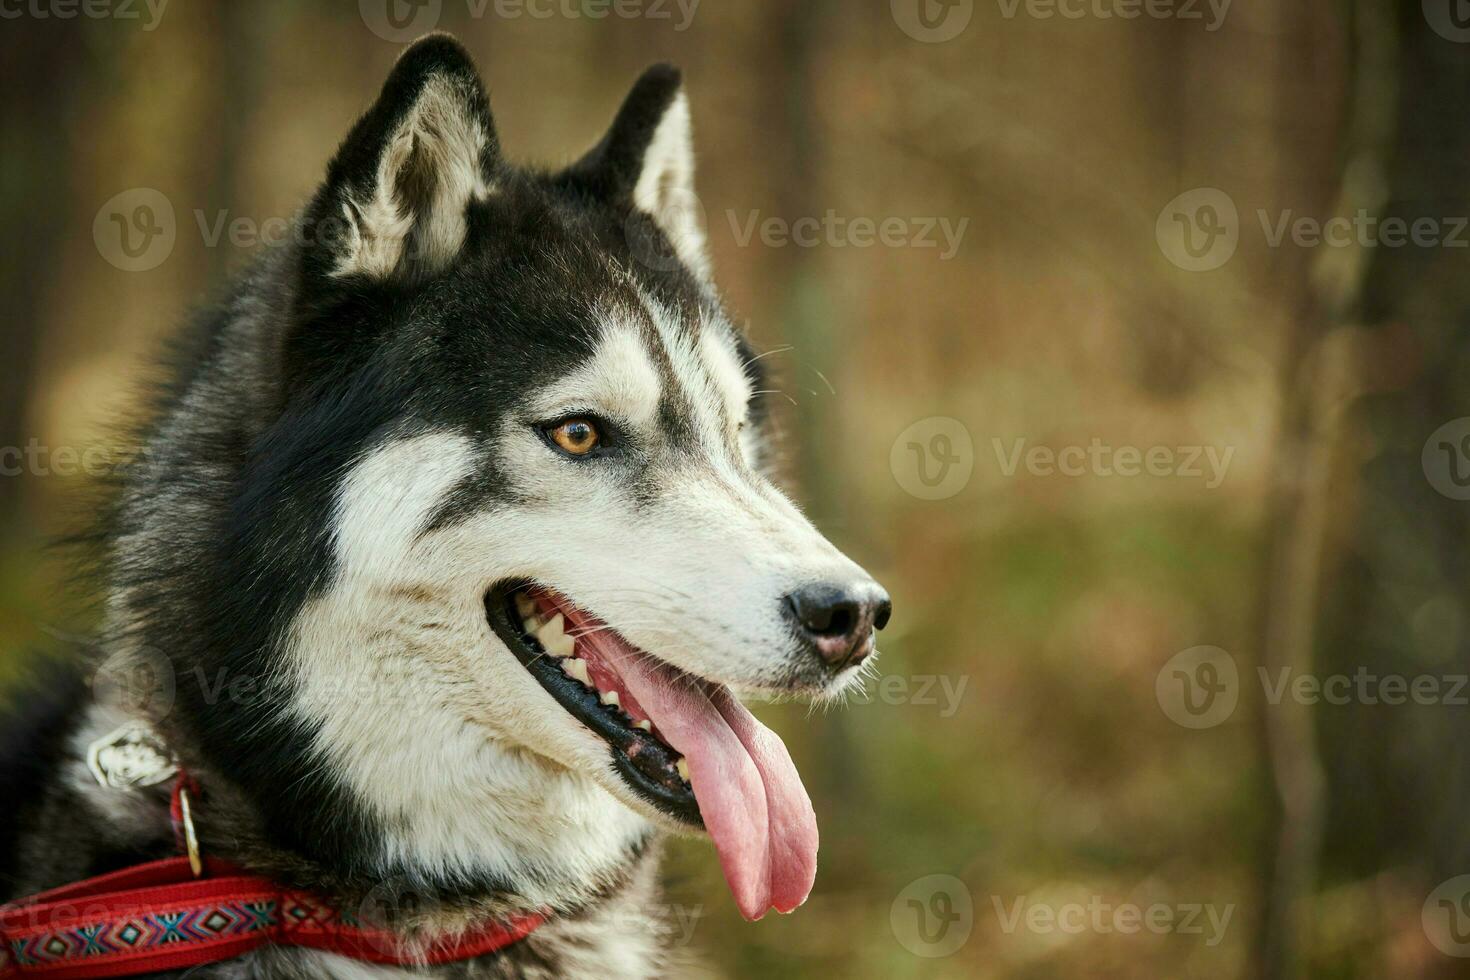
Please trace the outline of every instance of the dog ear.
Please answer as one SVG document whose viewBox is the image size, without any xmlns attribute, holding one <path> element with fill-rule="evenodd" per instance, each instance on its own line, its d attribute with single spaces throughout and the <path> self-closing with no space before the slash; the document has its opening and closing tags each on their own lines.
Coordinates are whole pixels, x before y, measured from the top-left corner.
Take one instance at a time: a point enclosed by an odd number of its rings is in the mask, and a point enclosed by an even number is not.
<svg viewBox="0 0 1470 980">
<path fill-rule="evenodd" d="M 327 178 L 307 211 L 304 271 L 321 279 L 420 277 L 442 270 L 463 247 L 468 228 L 467 207 L 491 194 L 501 156 L 486 93 L 470 57 L 452 37 L 435 33 L 408 47 L 390 74 L 376 103 L 353 126 L 328 168 Z"/>
<path fill-rule="evenodd" d="M 607 199 L 630 206 L 648 217 L 668 239 L 679 259 L 701 279 L 709 279 L 709 270 L 702 210 L 694 193 L 694 159 L 689 105 L 679 70 L 665 63 L 648 68 L 633 86 L 603 139 L 567 171 Z"/>
</svg>

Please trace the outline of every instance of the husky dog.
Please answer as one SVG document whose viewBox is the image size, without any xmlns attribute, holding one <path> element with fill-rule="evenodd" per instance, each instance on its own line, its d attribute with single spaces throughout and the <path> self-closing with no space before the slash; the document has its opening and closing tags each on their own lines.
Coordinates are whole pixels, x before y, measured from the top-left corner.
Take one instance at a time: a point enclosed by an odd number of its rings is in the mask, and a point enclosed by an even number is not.
<svg viewBox="0 0 1470 980">
<path fill-rule="evenodd" d="M 818 835 L 814 812 L 784 745 L 731 692 L 832 697 L 854 680 L 890 613 L 884 590 L 818 533 L 764 475 L 762 362 L 720 308 L 694 206 L 690 109 L 676 70 L 658 65 L 639 78 L 601 142 L 565 170 L 523 169 L 504 160 L 484 89 L 471 60 L 453 39 L 435 34 L 409 47 L 333 159 L 289 246 L 262 260 L 196 326 L 123 484 L 107 538 L 104 667 L 95 683 L 55 684 L 16 721 L 0 769 L 12 810 L 0 823 L 9 898 L 175 852 L 167 779 L 149 777 L 149 752 L 164 752 L 199 787 L 194 814 L 202 850 L 352 908 L 382 907 L 389 927 L 448 932 L 487 917 L 545 909 L 549 920 L 524 940 L 484 958 L 434 968 L 447 976 L 644 977 L 672 970 L 655 881 L 660 833 L 709 835 L 741 914 L 790 911 L 805 901 L 815 877 Z M 204 976 L 369 976 L 393 971 L 320 951 L 274 948 L 190 971 Z"/>
</svg>

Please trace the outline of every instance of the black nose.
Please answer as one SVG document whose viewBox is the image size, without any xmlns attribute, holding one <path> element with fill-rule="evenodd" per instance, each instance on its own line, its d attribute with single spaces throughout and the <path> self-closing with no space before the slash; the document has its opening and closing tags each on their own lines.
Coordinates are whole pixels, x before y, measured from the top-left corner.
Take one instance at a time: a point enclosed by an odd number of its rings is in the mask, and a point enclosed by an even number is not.
<svg viewBox="0 0 1470 980">
<path fill-rule="evenodd" d="M 874 647 L 874 631 L 885 628 L 891 613 L 891 602 L 886 592 L 875 583 L 868 582 L 853 586 L 822 583 L 801 588 L 786 596 L 787 613 L 798 636 L 810 645 L 822 660 L 831 667 L 839 670 L 859 663 L 871 653 Z"/>
</svg>

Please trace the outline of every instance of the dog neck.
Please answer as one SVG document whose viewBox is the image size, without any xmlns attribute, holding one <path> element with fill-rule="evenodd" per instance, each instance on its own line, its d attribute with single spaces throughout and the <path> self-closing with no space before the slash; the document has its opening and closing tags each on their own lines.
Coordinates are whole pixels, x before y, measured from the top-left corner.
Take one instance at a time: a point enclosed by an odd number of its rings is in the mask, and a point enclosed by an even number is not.
<svg viewBox="0 0 1470 980">
<path fill-rule="evenodd" d="M 622 892 L 657 856 L 652 827 L 587 780 L 520 750 L 473 738 L 473 732 L 453 733 L 420 717 L 424 736 L 379 749 L 382 781 L 371 794 L 351 789 L 331 802 L 292 790 L 293 782 L 309 781 L 311 774 L 283 769 L 279 774 L 279 795 L 294 804 L 313 808 L 310 818 L 278 828 L 282 799 L 265 800 L 216 762 L 176 718 L 144 719 L 103 702 L 93 702 L 73 738 L 65 782 L 109 829 L 112 844 L 129 853 L 161 858 L 178 850 L 169 809 L 169 778 L 142 785 L 107 784 L 96 771 L 96 747 L 135 725 L 155 731 L 198 789 L 192 815 L 203 852 L 315 893 L 346 911 L 411 909 L 418 927 L 450 932 L 478 919 L 539 909 L 568 914 L 585 913 Z"/>
<path fill-rule="evenodd" d="M 289 886 L 310 891 L 366 927 L 383 926 L 422 937 L 455 931 L 489 917 L 508 917 L 527 908 L 535 889 L 577 899 L 545 910 L 550 914 L 528 937 L 491 955 L 498 975 L 547 975 L 604 980 L 660 975 L 681 959 L 703 909 L 661 903 L 657 887 L 658 839 L 647 835 L 630 848 L 615 870 L 596 876 L 594 889 L 569 885 L 556 888 L 489 877 L 432 882 L 432 871 L 405 860 L 397 869 L 382 863 L 373 871 L 283 847 L 264 833 L 262 811 L 227 774 L 207 766 L 189 773 L 200 785 L 193 813 L 204 853 L 230 861 Z M 128 787 L 106 785 L 87 764 L 88 748 L 136 720 L 136 715 L 95 701 L 84 707 L 61 751 L 22 846 L 12 894 L 27 894 L 124 866 L 175 854 L 179 848 L 169 814 L 170 780 Z M 452 978 L 485 975 L 480 959 L 411 970 L 366 964 L 343 955 L 307 949 L 265 947 L 232 964 L 199 968 L 198 976 L 385 978 L 406 974 Z M 553 820 L 533 816 L 522 821 L 552 830 Z M 138 754 L 125 758 L 135 773 Z M 479 829 L 466 823 L 466 834 Z"/>
</svg>

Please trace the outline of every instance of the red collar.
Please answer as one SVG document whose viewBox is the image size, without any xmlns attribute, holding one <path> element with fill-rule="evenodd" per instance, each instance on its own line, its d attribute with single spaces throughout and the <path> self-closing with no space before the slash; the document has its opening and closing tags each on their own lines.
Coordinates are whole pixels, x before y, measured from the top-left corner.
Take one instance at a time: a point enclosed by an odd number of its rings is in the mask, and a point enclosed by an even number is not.
<svg viewBox="0 0 1470 980">
<path fill-rule="evenodd" d="M 292 946 L 322 950 L 373 963 L 412 966 L 434 965 L 474 958 L 505 948 L 525 937 L 545 921 L 544 914 L 530 913 L 488 923 L 428 945 L 415 944 L 392 932 L 362 923 L 311 893 L 293 889 L 211 857 L 199 861 L 182 775 L 174 791 L 173 811 L 190 854 L 135 866 L 24 898 L 0 907 L 0 980 L 79 980 L 97 977 L 118 977 L 178 969 L 231 959 L 263 945 Z"/>
<path fill-rule="evenodd" d="M 403 938 L 384 930 L 365 927 L 309 893 L 287 888 L 214 859 L 204 861 L 204 877 L 195 878 L 185 857 L 176 857 L 137 866 L 32 896 L 0 909 L 0 980 L 35 977 L 56 980 L 123 976 L 177 969 L 229 959 L 266 944 L 312 948 L 378 964 L 431 965 L 473 958 L 497 951 L 525 937 L 544 921 L 544 915 L 526 914 L 503 923 L 493 922 L 425 948 L 406 948 Z"/>
</svg>

